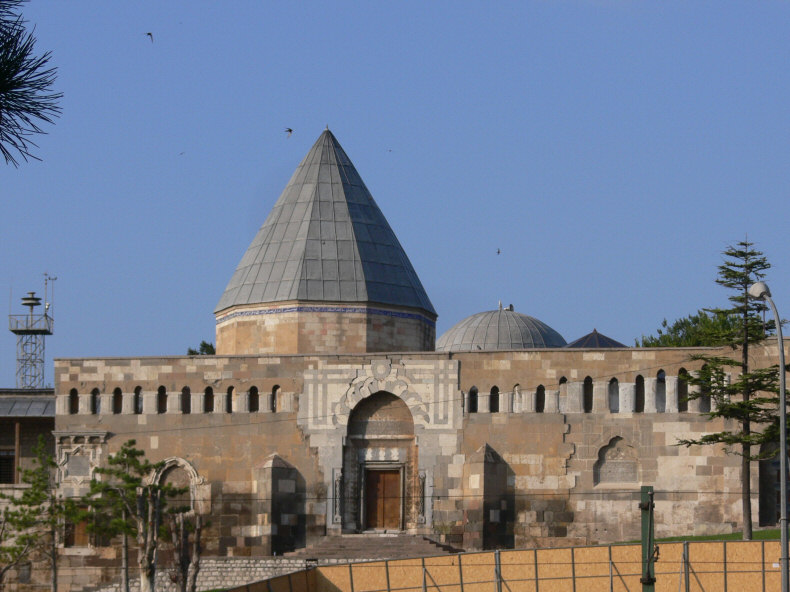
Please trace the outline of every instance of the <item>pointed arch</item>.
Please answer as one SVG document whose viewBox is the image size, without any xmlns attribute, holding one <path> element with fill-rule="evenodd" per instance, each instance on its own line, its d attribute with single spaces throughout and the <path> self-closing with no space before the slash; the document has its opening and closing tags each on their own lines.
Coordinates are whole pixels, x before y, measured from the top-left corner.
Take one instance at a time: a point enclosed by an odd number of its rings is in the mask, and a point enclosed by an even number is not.
<svg viewBox="0 0 790 592">
<path fill-rule="evenodd" d="M 537 413 L 544 413 L 545 409 L 545 387 L 541 384 L 536 388 L 535 411 Z"/>
<path fill-rule="evenodd" d="M 233 413 L 233 405 L 234 387 L 229 385 L 226 392 L 225 405 L 225 412 L 229 414 Z"/>
<path fill-rule="evenodd" d="M 620 412 L 620 391 L 618 378 L 614 377 L 609 381 L 608 388 L 608 402 L 609 412 L 615 414 Z"/>
<path fill-rule="evenodd" d="M 251 386 L 248 392 L 248 411 L 252 413 L 256 413 L 260 411 L 259 393 L 257 386 Z"/>
<path fill-rule="evenodd" d="M 278 401 L 280 390 L 280 385 L 274 385 L 270 394 L 269 401 L 269 411 L 272 413 L 276 413 L 278 408 Z"/>
<path fill-rule="evenodd" d="M 498 413 L 500 409 L 500 399 L 499 390 L 497 386 L 493 386 L 490 391 L 489 398 L 489 413 Z"/>
<path fill-rule="evenodd" d="M 121 389 L 117 387 L 113 390 L 112 405 L 112 414 L 121 414 L 123 410 L 123 397 Z"/>
<path fill-rule="evenodd" d="M 133 392 L 133 410 L 134 414 L 143 414 L 143 406 L 142 387 L 138 385 L 135 388 Z"/>
<path fill-rule="evenodd" d="M 76 388 L 72 388 L 69 393 L 69 398 L 68 402 L 69 414 L 75 415 L 79 413 L 79 396 L 78 392 Z"/>
<path fill-rule="evenodd" d="M 101 397 L 100 392 L 98 388 L 93 388 L 90 394 L 90 414 L 97 415 L 101 413 Z"/>
<path fill-rule="evenodd" d="M 593 382 L 592 377 L 588 376 L 584 378 L 583 386 L 582 401 L 584 413 L 591 413 L 593 410 Z"/>
<path fill-rule="evenodd" d="M 688 412 L 688 371 L 684 368 L 681 367 L 678 371 L 678 383 L 677 387 L 678 409 L 679 412 Z"/>
<path fill-rule="evenodd" d="M 711 410 L 711 394 L 710 383 L 719 379 L 719 376 L 713 376 L 709 366 L 704 364 L 699 374 L 708 377 L 708 381 L 700 387 L 699 404 L 699 413 L 709 413 Z"/>
<path fill-rule="evenodd" d="M 191 389 L 187 386 L 182 387 L 180 403 L 181 401 L 181 410 L 182 414 L 191 414 Z"/>
<path fill-rule="evenodd" d="M 157 414 L 167 414 L 168 395 L 167 391 L 164 385 L 158 386 L 157 395 Z"/>
<path fill-rule="evenodd" d="M 478 412 L 478 390 L 476 386 L 472 386 L 469 391 L 468 398 L 469 403 L 468 406 L 468 410 L 469 414 Z"/>
<path fill-rule="evenodd" d="M 635 382 L 635 388 L 634 407 L 633 411 L 636 413 L 644 413 L 645 405 L 645 390 L 644 377 L 641 375 L 637 375 Z"/>
<path fill-rule="evenodd" d="M 211 386 L 207 386 L 204 390 L 203 409 L 203 413 L 213 413 L 215 409 L 214 408 L 215 403 L 214 396 L 213 388 Z"/>
<path fill-rule="evenodd" d="M 663 369 L 662 369 L 657 372 L 656 379 L 655 404 L 656 412 L 661 413 L 666 413 L 666 374 Z"/>
</svg>

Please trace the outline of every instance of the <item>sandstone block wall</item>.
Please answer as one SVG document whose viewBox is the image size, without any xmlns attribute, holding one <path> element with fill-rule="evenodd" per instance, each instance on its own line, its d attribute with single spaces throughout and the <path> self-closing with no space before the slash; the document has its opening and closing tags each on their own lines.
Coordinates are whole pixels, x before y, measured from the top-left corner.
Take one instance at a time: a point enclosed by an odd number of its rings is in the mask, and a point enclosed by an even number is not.
<svg viewBox="0 0 790 592">
<path fill-rule="evenodd" d="M 682 385 L 676 376 L 680 368 L 695 369 L 688 356 L 695 350 L 626 350 L 559 350 L 455 354 L 428 352 L 403 354 L 223 356 L 57 360 L 56 365 L 56 436 L 63 491 L 75 496 L 86 490 L 91 471 L 129 439 L 135 439 L 151 460 L 181 461 L 192 468 L 195 500 L 212 518 L 206 534 L 208 553 L 231 556 L 268 554 L 282 545 L 309 544 L 318 537 L 353 526 L 339 499 L 349 508 L 360 499 L 349 482 L 354 473 L 343 463 L 392 461 L 384 449 L 369 443 L 345 460 L 348 418 L 357 404 L 381 390 L 403 399 L 414 419 L 414 467 L 407 472 L 408 524 L 410 531 L 445 535 L 456 546 L 545 546 L 570 541 L 611 541 L 634 538 L 639 525 L 633 496 L 644 483 L 666 493 L 656 497 L 659 534 L 726 532 L 740 526 L 738 459 L 712 447 L 676 447 L 679 437 L 696 437 L 724 426 L 704 420 L 694 407 L 681 411 Z M 281 492 L 264 465 L 274 454 L 295 471 L 280 480 L 293 484 L 293 491 Z M 498 460 L 490 467 L 471 472 L 475 453 L 487 446 Z M 770 364 L 776 349 L 755 347 L 755 364 Z M 287 494 L 294 508 L 269 504 L 281 493 Z M 477 412 L 470 406 L 473 389 L 477 391 Z M 752 478 L 757 509 L 757 466 Z M 92 397 L 101 401 L 97 413 Z"/>
<path fill-rule="evenodd" d="M 291 354 L 325 354 L 400 351 L 430 351 L 434 349 L 435 337 L 435 317 L 421 311 L 370 305 L 329 304 L 321 305 L 294 302 L 263 307 L 259 306 L 236 307 L 220 313 L 217 318 L 217 353 L 223 355 L 252 355 L 272 353 Z"/>
</svg>

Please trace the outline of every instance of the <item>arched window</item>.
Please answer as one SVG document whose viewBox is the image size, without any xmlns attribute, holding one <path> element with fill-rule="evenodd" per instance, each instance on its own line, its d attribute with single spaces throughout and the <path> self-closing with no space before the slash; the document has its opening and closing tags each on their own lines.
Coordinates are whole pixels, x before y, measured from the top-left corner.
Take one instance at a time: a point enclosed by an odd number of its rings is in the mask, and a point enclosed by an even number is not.
<svg viewBox="0 0 790 592">
<path fill-rule="evenodd" d="M 101 399 L 100 392 L 98 388 L 94 388 L 90 394 L 90 413 L 96 415 L 101 413 Z"/>
<path fill-rule="evenodd" d="M 143 414 L 143 406 L 142 387 L 137 385 L 134 390 L 134 397 L 133 402 L 134 414 Z"/>
<path fill-rule="evenodd" d="M 166 389 L 164 386 L 159 386 L 157 393 L 157 414 L 163 414 L 167 413 L 167 397 L 168 397 Z"/>
<path fill-rule="evenodd" d="M 656 379 L 656 411 L 663 414 L 666 410 L 666 375 L 663 370 L 659 370 Z"/>
<path fill-rule="evenodd" d="M 234 387 L 230 385 L 227 390 L 226 398 L 225 403 L 225 413 L 232 413 L 233 407 L 233 401 Z"/>
<path fill-rule="evenodd" d="M 704 365 L 700 372 L 701 376 L 707 379 L 705 384 L 700 387 L 699 408 L 700 413 L 709 413 L 711 410 L 711 394 L 710 385 L 723 379 L 723 375 L 719 376 L 720 372 L 715 376 L 708 365 Z"/>
<path fill-rule="evenodd" d="M 120 388 L 116 387 L 113 392 L 112 407 L 112 414 L 122 414 L 122 405 L 123 399 L 122 392 Z"/>
<path fill-rule="evenodd" d="M 678 407 L 679 412 L 688 412 L 688 371 L 684 368 L 680 368 L 678 371 L 678 383 L 677 387 Z"/>
<path fill-rule="evenodd" d="M 645 392 L 644 379 L 642 375 L 637 375 L 635 382 L 635 389 L 634 412 L 637 413 L 643 413 L 645 406 Z"/>
<path fill-rule="evenodd" d="M 204 392 L 204 396 L 203 413 L 214 413 L 214 397 L 213 388 L 209 386 L 205 388 Z"/>
<path fill-rule="evenodd" d="M 181 406 L 182 414 L 191 414 L 191 391 L 189 387 L 186 386 L 182 388 L 181 395 Z"/>
<path fill-rule="evenodd" d="M 583 385 L 583 413 L 591 413 L 593 409 L 593 382 L 591 377 L 587 376 L 584 380 Z"/>
<path fill-rule="evenodd" d="M 474 386 L 470 388 L 468 396 L 469 403 L 468 408 L 468 413 L 478 413 L 478 389 Z"/>
<path fill-rule="evenodd" d="M 69 414 L 79 414 L 79 398 L 78 391 L 74 388 L 70 390 L 69 397 Z"/>
<path fill-rule="evenodd" d="M 489 413 L 499 413 L 499 388 L 495 386 L 491 388 L 489 399 Z"/>
<path fill-rule="evenodd" d="M 543 413 L 545 409 L 545 388 L 543 385 L 539 385 L 536 390 L 535 411 L 537 413 Z"/>
<path fill-rule="evenodd" d="M 276 413 L 277 409 L 277 401 L 280 388 L 280 385 L 275 385 L 272 389 L 269 399 L 269 409 L 271 413 Z"/>
<path fill-rule="evenodd" d="M 619 413 L 620 392 L 619 391 L 619 382 L 617 378 L 613 378 L 609 381 L 608 390 L 608 401 L 609 409 L 610 413 Z"/>
<path fill-rule="evenodd" d="M 259 395 L 258 388 L 254 386 L 249 388 L 248 399 L 248 406 L 249 412 L 259 412 Z"/>
</svg>

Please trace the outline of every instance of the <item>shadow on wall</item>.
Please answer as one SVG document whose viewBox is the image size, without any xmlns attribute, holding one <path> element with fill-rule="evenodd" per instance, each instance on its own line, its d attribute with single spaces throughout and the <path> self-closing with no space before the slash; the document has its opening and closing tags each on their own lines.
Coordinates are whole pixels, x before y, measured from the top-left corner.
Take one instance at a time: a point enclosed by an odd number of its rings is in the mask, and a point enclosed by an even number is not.
<svg viewBox="0 0 790 592">
<path fill-rule="evenodd" d="M 305 546 L 306 532 L 306 491 L 305 480 L 297 468 L 290 464 L 276 453 L 267 458 L 260 470 L 259 481 L 259 513 L 268 515 L 268 522 L 271 526 L 269 545 L 262 541 L 264 547 L 269 546 L 269 554 L 279 555 Z"/>
<path fill-rule="evenodd" d="M 478 449 L 468 460 L 464 468 L 464 481 L 466 485 L 464 493 L 464 527 L 463 546 L 468 550 L 514 548 L 515 494 L 514 486 L 515 476 L 511 466 L 487 443 Z"/>
<path fill-rule="evenodd" d="M 483 549 L 512 549 L 514 545 L 513 525 L 515 520 L 515 491 L 513 486 L 515 478 L 514 472 L 507 462 L 492 448 L 486 444 L 485 460 L 484 495 L 484 520 Z"/>
</svg>

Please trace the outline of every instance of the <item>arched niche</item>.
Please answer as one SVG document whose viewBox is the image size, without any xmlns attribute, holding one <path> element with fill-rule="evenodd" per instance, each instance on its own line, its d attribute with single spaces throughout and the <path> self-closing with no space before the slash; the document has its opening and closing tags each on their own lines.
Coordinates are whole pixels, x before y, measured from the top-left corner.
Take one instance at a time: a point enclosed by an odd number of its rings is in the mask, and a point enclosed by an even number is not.
<svg viewBox="0 0 790 592">
<path fill-rule="evenodd" d="M 593 469 L 594 485 L 613 483 L 633 483 L 638 481 L 638 462 L 636 450 L 625 442 L 622 437 L 616 436 L 610 440 L 608 444 L 599 450 L 598 457 Z"/>
<path fill-rule="evenodd" d="M 424 505 L 420 485 L 414 423 L 411 408 L 399 397 L 387 391 L 378 391 L 363 399 L 355 405 L 348 418 L 346 443 L 343 453 L 341 506 L 335 512 L 341 519 L 343 532 L 355 532 L 366 530 L 401 530 L 415 527 L 424 522 Z"/>
<path fill-rule="evenodd" d="M 181 457 L 168 457 L 151 477 L 153 481 L 161 484 L 168 483 L 177 488 L 188 488 L 188 492 L 168 500 L 168 506 L 177 507 L 189 505 L 195 512 L 202 515 L 210 513 L 211 505 L 211 488 L 209 483 L 199 475 L 191 463 Z"/>
<path fill-rule="evenodd" d="M 348 422 L 347 433 L 350 438 L 385 437 L 391 437 L 414 436 L 414 423 L 410 410 L 403 400 L 388 392 L 381 391 L 364 399 L 353 409 Z"/>
</svg>

